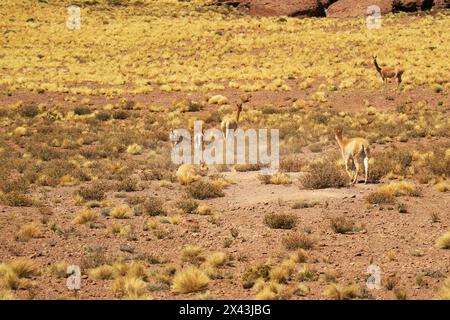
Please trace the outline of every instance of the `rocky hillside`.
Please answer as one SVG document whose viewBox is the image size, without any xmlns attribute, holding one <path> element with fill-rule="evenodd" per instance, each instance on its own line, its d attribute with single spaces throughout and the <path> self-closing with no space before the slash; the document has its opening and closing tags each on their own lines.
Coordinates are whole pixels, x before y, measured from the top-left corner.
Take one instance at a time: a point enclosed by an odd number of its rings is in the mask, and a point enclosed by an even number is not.
<svg viewBox="0 0 450 320">
<path fill-rule="evenodd" d="M 365 16 L 367 13 L 367 8 L 372 5 L 376 5 L 380 7 L 382 13 L 406 11 L 410 12 L 413 11 L 450 8 L 450 0 L 287 0 L 283 1 L 273 0 L 218 0 L 213 2 L 216 5 L 227 5 L 239 8 L 251 15 L 270 16 L 289 16 L 294 17 L 298 16 L 317 17 L 350 17 Z"/>
</svg>

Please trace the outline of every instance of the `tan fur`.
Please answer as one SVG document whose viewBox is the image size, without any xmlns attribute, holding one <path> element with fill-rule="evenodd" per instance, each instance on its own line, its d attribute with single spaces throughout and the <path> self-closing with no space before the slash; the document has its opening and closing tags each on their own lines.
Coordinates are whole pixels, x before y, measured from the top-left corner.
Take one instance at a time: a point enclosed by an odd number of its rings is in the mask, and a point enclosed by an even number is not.
<svg viewBox="0 0 450 320">
<path fill-rule="evenodd" d="M 377 71 L 381 77 L 385 85 L 386 84 L 387 84 L 388 79 L 391 79 L 396 78 L 399 86 L 402 81 L 402 76 L 404 72 L 403 68 L 397 67 L 380 67 L 377 62 L 377 57 L 375 54 L 373 57 L 374 64 Z"/>
<path fill-rule="evenodd" d="M 349 176 L 352 184 L 356 183 L 359 171 L 360 166 L 358 160 L 360 159 L 364 159 L 365 177 L 365 183 L 367 183 L 368 175 L 368 160 L 370 153 L 370 149 L 369 142 L 363 138 L 359 138 L 347 139 L 342 136 L 342 130 L 337 130 L 335 133 L 335 137 L 340 147 L 343 159 L 347 173 Z M 348 167 L 348 163 L 350 160 L 355 167 L 355 172 L 353 177 Z"/>
</svg>

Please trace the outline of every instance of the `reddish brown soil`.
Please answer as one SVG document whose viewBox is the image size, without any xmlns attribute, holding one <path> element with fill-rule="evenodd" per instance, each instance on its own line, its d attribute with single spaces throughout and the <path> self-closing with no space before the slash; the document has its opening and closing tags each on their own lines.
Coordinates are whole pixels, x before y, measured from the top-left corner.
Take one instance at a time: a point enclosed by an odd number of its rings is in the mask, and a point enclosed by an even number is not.
<svg viewBox="0 0 450 320">
<path fill-rule="evenodd" d="M 0 205 L 0 260 L 6 262 L 22 257 L 29 257 L 42 267 L 64 260 L 72 264 L 82 264 L 86 247 L 102 247 L 108 256 L 133 260 L 146 256 L 158 257 L 171 262 L 180 263 L 180 251 L 187 244 L 199 245 L 209 252 L 220 251 L 233 255 L 233 264 L 223 268 L 224 279 L 212 280 L 209 289 L 212 297 L 234 299 L 255 297 L 254 289 L 243 289 L 241 276 L 248 267 L 267 260 L 278 261 L 287 254 L 281 241 L 289 231 L 269 229 L 263 222 L 264 215 L 273 212 L 295 213 L 299 221 L 296 227 L 298 231 L 308 229 L 317 243 L 309 253 L 310 261 L 320 273 L 332 270 L 338 273 L 338 282 L 364 284 L 367 268 L 372 261 L 382 268 L 382 280 L 393 274 L 400 279 L 398 286 L 405 290 L 410 299 L 429 299 L 434 297 L 438 286 L 450 272 L 450 251 L 435 248 L 435 240 L 450 228 L 450 193 L 438 193 L 430 186 L 423 186 L 421 197 L 402 197 L 401 202 L 407 205 L 408 213 L 400 213 L 394 208 L 381 210 L 377 207 L 369 207 L 363 198 L 378 186 L 361 184 L 340 189 L 328 189 L 313 191 L 300 189 L 297 178 L 302 173 L 291 173 L 293 184 L 286 186 L 262 185 L 255 172 L 238 173 L 230 172 L 225 174 L 237 182 L 225 190 L 225 197 L 205 201 L 221 218 L 217 225 L 209 222 L 207 216 L 194 215 L 185 217 L 180 225 L 163 224 L 163 228 L 170 235 L 164 239 L 157 239 L 151 232 L 141 230 L 145 217 L 133 216 L 125 222 L 132 225 L 138 241 L 128 241 L 122 237 L 106 235 L 106 228 L 118 220 L 102 216 L 97 220 L 105 226 L 95 230 L 83 225 L 75 227 L 75 232 L 66 237 L 55 234 L 47 228 L 41 238 L 22 242 L 15 239 L 19 225 L 42 218 L 36 208 L 16 208 Z M 375 92 L 350 90 L 335 93 L 328 99 L 335 110 L 355 112 L 364 109 L 363 100 L 367 99 L 377 109 L 394 108 L 397 101 L 410 97 L 415 100 L 426 100 L 434 108 L 443 97 L 426 90 L 418 90 L 399 94 L 393 91 Z M 54 205 L 51 220 L 67 229 L 73 226 L 71 222 L 79 208 L 74 203 L 75 186 L 58 188 L 37 188 L 33 193 L 36 199 L 41 198 Z M 45 274 L 34 279 L 34 291 L 16 291 L 17 298 L 52 299 L 75 296 L 66 289 L 65 280 Z M 82 287 L 77 296 L 83 299 L 98 299 L 115 298 L 107 281 L 95 281 L 83 276 Z M 287 98 L 301 98 L 304 93 L 294 91 L 278 93 L 262 91 L 254 93 L 251 106 L 260 106 L 268 102 L 280 107 L 287 104 Z M 63 95 L 47 93 L 41 95 L 18 91 L 9 96 L 1 95 L 0 103 L 9 104 L 19 100 L 63 104 Z M 166 206 L 170 207 L 183 191 L 178 183 L 173 191 L 159 186 L 159 181 L 146 184 L 144 190 L 126 194 L 155 195 L 166 200 Z M 345 235 L 334 233 L 330 227 L 330 218 L 345 214 L 362 226 L 364 231 Z M 131 96 L 136 102 L 169 105 L 175 100 L 185 97 L 185 93 L 165 93 L 157 91 L 150 94 Z M 312 290 L 305 299 L 321 299 L 326 284 L 320 281 L 306 282 Z M 291 210 L 292 202 L 302 199 L 318 200 L 320 204 L 314 208 Z M 177 295 L 166 290 L 151 293 L 152 297 L 158 299 L 179 299 L 192 297 L 194 295 Z M 384 288 L 370 291 L 374 299 L 394 299 L 394 293 Z M 224 241 L 231 238 L 230 231 L 234 227 L 240 232 L 228 248 L 224 248 Z M 108 102 L 105 97 L 89 97 L 98 109 Z M 233 102 L 239 99 L 236 90 L 217 91 L 229 97 Z M 121 193 L 113 192 L 107 197 L 122 203 Z M 415 277 L 423 274 L 424 284 L 418 285 Z M 431 214 L 438 214 L 440 221 L 432 223 Z M 164 265 L 151 265 L 150 270 L 159 270 Z M 123 246 L 130 246 L 133 253 L 123 252 Z M 194 98 L 203 99 L 204 93 L 194 93 Z M 396 256 L 390 260 L 387 253 L 392 250 Z M 444 105 L 448 107 L 450 103 L 447 95 Z M 205 112 L 216 107 L 210 106 Z"/>
</svg>

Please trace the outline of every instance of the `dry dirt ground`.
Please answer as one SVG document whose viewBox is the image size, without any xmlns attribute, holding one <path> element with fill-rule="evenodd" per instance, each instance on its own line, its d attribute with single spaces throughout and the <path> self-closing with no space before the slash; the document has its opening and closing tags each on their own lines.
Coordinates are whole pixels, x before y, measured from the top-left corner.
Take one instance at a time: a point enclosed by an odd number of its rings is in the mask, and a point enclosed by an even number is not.
<svg viewBox="0 0 450 320">
<path fill-rule="evenodd" d="M 421 185 L 421 196 L 400 198 L 407 208 L 407 213 L 400 213 L 395 206 L 381 208 L 367 204 L 364 197 L 377 188 L 376 184 L 363 184 L 337 189 L 305 190 L 299 187 L 298 179 L 303 173 L 290 173 L 293 183 L 288 185 L 265 185 L 259 181 L 257 172 L 224 172 L 224 176 L 236 182 L 224 190 L 225 197 L 200 201 L 209 205 L 218 216 L 217 221 L 203 215 L 185 215 L 179 225 L 160 224 L 166 234 L 160 239 L 142 228 L 146 217 L 134 216 L 126 221 L 135 235 L 135 240 L 107 234 L 106 229 L 116 221 L 112 217 L 100 216 L 95 227 L 84 225 L 73 226 L 70 222 L 79 210 L 73 199 L 77 187 L 37 187 L 32 192 L 34 197 L 52 205 L 51 221 L 62 226 L 64 233 L 58 234 L 45 227 L 42 236 L 25 242 L 16 240 L 18 226 L 26 222 L 40 220 L 42 216 L 35 207 L 10 207 L 0 204 L 0 260 L 6 262 L 22 257 L 30 258 L 43 268 L 60 261 L 83 266 L 90 252 L 101 252 L 111 258 L 129 260 L 154 261 L 147 267 L 150 272 L 162 269 L 170 263 L 180 263 L 180 253 L 185 245 L 198 245 L 208 252 L 223 251 L 234 259 L 220 271 L 221 276 L 211 281 L 208 288 L 210 298 L 254 298 L 255 290 L 243 288 L 242 276 L 249 267 L 267 261 L 277 263 L 288 254 L 282 243 L 283 236 L 293 232 L 306 232 L 314 239 L 315 245 L 308 253 L 308 261 L 319 274 L 334 273 L 339 284 L 355 284 L 364 287 L 367 276 L 367 267 L 372 263 L 381 267 L 383 288 L 369 291 L 369 297 L 376 299 L 394 299 L 396 294 L 385 286 L 387 279 L 396 279 L 397 287 L 405 291 L 408 299 L 427 299 L 435 297 L 437 288 L 450 273 L 450 251 L 436 248 L 435 240 L 450 228 L 450 193 L 437 193 L 431 185 Z M 66 287 L 66 280 L 44 272 L 33 279 L 33 289 L 15 291 L 16 298 L 54 299 L 63 298 L 99 299 L 116 298 L 108 280 L 93 280 L 83 274 L 80 292 L 72 293 Z M 394 108 L 395 102 L 404 97 L 388 89 L 386 93 L 358 91 L 339 93 L 329 99 L 335 110 L 353 112 L 361 110 L 363 98 L 386 109 Z M 119 203 L 134 195 L 157 196 L 165 200 L 165 206 L 172 206 L 183 192 L 184 187 L 175 182 L 173 189 L 162 187 L 159 181 L 150 181 L 143 190 L 128 193 L 108 191 L 107 198 Z M 299 219 L 294 231 L 268 228 L 263 221 L 266 213 L 293 213 Z M 1 102 L 9 104 L 19 100 L 38 103 L 44 101 L 51 104 L 61 101 L 62 95 L 47 93 L 41 95 L 18 91 L 11 96 L 1 95 Z M 286 97 L 297 97 L 295 92 L 279 93 L 261 91 L 255 93 L 250 108 L 264 103 L 282 104 Z M 342 215 L 355 221 L 361 230 L 350 234 L 337 234 L 330 228 L 330 219 Z M 149 95 L 132 96 L 136 102 L 145 101 L 163 105 L 178 99 L 181 93 L 163 93 L 158 91 Z M 312 290 L 304 297 L 293 295 L 291 299 L 322 299 L 326 281 L 315 280 L 303 282 Z M 197 293 L 176 295 L 166 288 L 151 291 L 150 296 L 156 299 L 179 299 L 196 297 Z M 413 91 L 409 96 L 416 100 L 426 99 L 432 107 L 442 98 L 425 91 Z M 291 205 L 298 200 L 318 201 L 314 208 L 292 209 Z M 101 108 L 105 102 L 103 97 L 89 97 L 95 108 Z M 238 101 L 237 92 L 221 92 L 233 101 Z M 429 138 L 423 138 L 408 143 L 427 143 Z M 444 106 L 450 105 L 449 97 L 444 97 Z M 387 146 L 375 145 L 374 150 L 382 149 Z M 433 214 L 440 218 L 432 220 Z"/>
</svg>

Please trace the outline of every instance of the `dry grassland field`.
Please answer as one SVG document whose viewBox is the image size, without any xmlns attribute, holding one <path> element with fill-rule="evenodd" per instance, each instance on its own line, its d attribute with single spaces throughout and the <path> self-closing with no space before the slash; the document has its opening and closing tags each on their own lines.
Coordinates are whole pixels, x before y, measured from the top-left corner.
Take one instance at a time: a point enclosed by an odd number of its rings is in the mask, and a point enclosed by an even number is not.
<svg viewBox="0 0 450 320">
<path fill-rule="evenodd" d="M 240 6 L 211 1 L 141 0 L 2 0 L 0 8 L 0 299 L 403 299 L 450 299 L 450 13 L 449 9 L 383 13 L 381 28 L 369 28 L 366 16 L 343 18 L 259 14 Z M 193 133 L 194 121 L 202 121 L 203 129 L 221 129 L 222 120 L 243 129 L 279 129 L 279 171 L 268 172 L 261 163 L 219 164 L 183 164 L 172 161 L 172 151 L 179 147 L 172 130 L 183 127 Z M 359 164 L 359 176 L 351 183 L 358 164 L 352 164 L 352 154 Z M 238 105 L 242 106 L 238 123 L 234 119 Z M 367 183 L 364 174 L 366 153 Z"/>
</svg>

